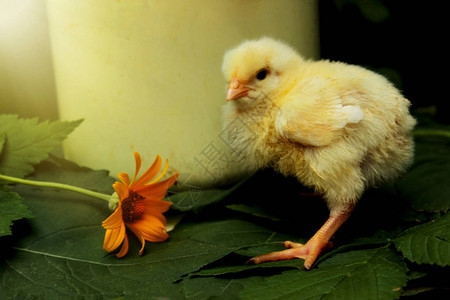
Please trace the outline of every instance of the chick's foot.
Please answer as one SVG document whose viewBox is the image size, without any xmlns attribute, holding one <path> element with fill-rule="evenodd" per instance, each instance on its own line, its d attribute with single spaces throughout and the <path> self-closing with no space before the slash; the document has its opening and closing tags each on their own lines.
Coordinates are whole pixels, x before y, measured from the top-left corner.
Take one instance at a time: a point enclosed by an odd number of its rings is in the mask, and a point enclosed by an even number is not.
<svg viewBox="0 0 450 300">
<path fill-rule="evenodd" d="M 305 260 L 304 267 L 309 270 L 316 259 L 321 253 L 325 249 L 332 248 L 332 242 L 323 242 L 316 239 L 311 239 L 305 244 L 295 243 L 288 241 L 284 242 L 284 246 L 291 249 L 279 251 L 257 256 L 250 259 L 249 263 L 259 264 L 265 262 L 282 260 L 286 260 L 298 258 Z"/>
<path fill-rule="evenodd" d="M 329 240 L 337 230 L 349 217 L 353 209 L 353 205 L 346 205 L 330 214 L 330 216 L 326 222 L 306 244 L 295 243 L 290 241 L 284 242 L 284 246 L 290 249 L 270 253 L 254 257 L 249 260 L 249 263 L 259 264 L 265 262 L 283 260 L 287 260 L 296 258 L 305 259 L 304 265 L 305 269 L 310 269 L 317 258 L 322 252 L 325 249 L 331 248 L 332 244 Z"/>
</svg>

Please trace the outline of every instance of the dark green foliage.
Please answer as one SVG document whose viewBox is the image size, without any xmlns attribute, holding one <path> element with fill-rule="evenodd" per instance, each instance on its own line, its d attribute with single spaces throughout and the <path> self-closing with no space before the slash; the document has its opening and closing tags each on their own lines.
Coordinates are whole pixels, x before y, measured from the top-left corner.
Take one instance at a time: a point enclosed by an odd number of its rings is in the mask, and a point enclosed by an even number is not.
<svg viewBox="0 0 450 300">
<path fill-rule="evenodd" d="M 143 299 L 161 298 L 186 299 L 396 299 L 402 296 L 406 299 L 435 298 L 444 297 L 448 289 L 449 239 L 448 195 L 449 139 L 438 132 L 431 125 L 418 128 L 416 159 L 409 172 L 394 185 L 388 185 L 367 190 L 348 222 L 338 231 L 333 240 L 334 248 L 322 254 L 310 271 L 303 270 L 303 259 L 249 265 L 245 262 L 253 256 L 283 249 L 282 242 L 288 240 L 305 243 L 328 217 L 328 209 L 320 198 L 306 195 L 309 191 L 292 178 L 285 178 L 271 171 L 263 171 L 235 185 L 219 189 L 198 191 L 194 196 L 190 191 L 174 193 L 167 199 L 174 202 L 168 217 L 184 215 L 180 222 L 170 234 L 170 239 L 162 243 L 147 243 L 144 255 L 139 257 L 139 241 L 130 237 L 130 250 L 125 258 L 119 259 L 102 249 L 104 233 L 101 223 L 110 213 L 105 202 L 72 192 L 50 188 L 17 185 L 13 188 L 3 185 L 1 205 L 12 205 L 19 211 L 19 215 L 10 217 L 8 224 L 1 228 L 8 230 L 12 220 L 29 218 L 14 222 L 12 236 L 1 237 L 0 290 L 2 297 L 14 299 L 35 298 L 110 298 Z M 113 179 L 106 171 L 95 171 L 52 156 L 34 167 L 35 172 L 26 179 L 66 183 L 111 195 Z M 448 132 L 445 126 L 438 129 Z"/>
</svg>

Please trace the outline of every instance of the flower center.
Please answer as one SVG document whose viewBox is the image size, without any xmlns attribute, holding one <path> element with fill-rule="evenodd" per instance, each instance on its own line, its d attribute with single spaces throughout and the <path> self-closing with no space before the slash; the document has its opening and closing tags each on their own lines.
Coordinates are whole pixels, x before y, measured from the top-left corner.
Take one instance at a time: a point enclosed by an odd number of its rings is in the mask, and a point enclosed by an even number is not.
<svg viewBox="0 0 450 300">
<path fill-rule="evenodd" d="M 140 219 L 144 213 L 145 212 L 144 197 L 132 191 L 129 191 L 129 196 L 123 200 L 121 204 L 122 212 L 122 217 L 125 223 L 132 223 Z"/>
</svg>

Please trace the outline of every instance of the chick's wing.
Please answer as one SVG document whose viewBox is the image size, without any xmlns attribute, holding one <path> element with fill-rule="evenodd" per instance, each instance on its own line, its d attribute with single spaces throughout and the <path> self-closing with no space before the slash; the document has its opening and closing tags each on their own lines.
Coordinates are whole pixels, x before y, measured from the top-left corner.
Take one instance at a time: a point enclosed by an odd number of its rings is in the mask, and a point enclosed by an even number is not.
<svg viewBox="0 0 450 300">
<path fill-rule="evenodd" d="M 307 146 L 325 146 L 342 136 L 343 130 L 348 124 L 360 122 L 364 115 L 362 110 L 358 104 L 352 100 L 351 91 L 340 90 L 334 87 L 332 81 L 315 76 L 315 78 L 304 80 L 292 90 L 278 106 L 279 111 L 275 121 L 275 127 L 278 134 L 284 138 Z"/>
</svg>

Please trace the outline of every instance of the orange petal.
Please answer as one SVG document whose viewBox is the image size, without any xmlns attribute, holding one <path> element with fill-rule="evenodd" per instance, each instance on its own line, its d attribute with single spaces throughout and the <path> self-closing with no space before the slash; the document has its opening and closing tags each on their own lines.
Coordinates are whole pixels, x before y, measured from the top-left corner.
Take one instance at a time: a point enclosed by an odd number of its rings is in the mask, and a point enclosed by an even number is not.
<svg viewBox="0 0 450 300">
<path fill-rule="evenodd" d="M 146 240 L 150 242 L 161 242 L 166 241 L 169 236 L 165 230 L 158 230 L 160 231 L 152 230 L 148 230 L 150 231 L 146 231 L 142 232 L 143 235 L 145 239 Z"/>
<path fill-rule="evenodd" d="M 135 186 L 138 187 L 146 184 L 147 183 L 157 175 L 160 170 L 161 166 L 161 156 L 157 155 L 154 162 L 134 184 L 130 185 L 130 188 Z"/>
<path fill-rule="evenodd" d="M 163 186 L 164 187 L 158 188 L 160 189 L 151 188 L 147 189 L 143 189 L 137 192 L 140 195 L 145 198 L 149 200 L 157 201 L 161 201 L 163 199 L 167 196 L 167 188 Z"/>
<path fill-rule="evenodd" d="M 129 185 L 129 186 L 133 185 L 134 182 L 140 170 L 142 160 L 141 162 L 141 159 L 140 154 L 138 152 L 134 152 L 135 162 L 136 166 L 135 173 L 131 182 Z"/>
<path fill-rule="evenodd" d="M 167 190 L 174 184 L 178 176 L 178 173 L 177 173 L 165 180 L 157 183 L 147 185 L 140 187 L 134 189 L 134 191 L 138 193 L 142 196 L 154 200 L 159 200 L 165 197 L 160 198 L 161 196 L 166 194 Z"/>
<path fill-rule="evenodd" d="M 165 230 L 165 227 L 167 223 L 167 221 L 165 217 L 162 213 L 155 212 L 151 214 L 145 214 L 142 218 L 146 220 L 149 224 L 153 224 L 159 228 Z"/>
<path fill-rule="evenodd" d="M 172 204 L 172 203 L 168 201 L 158 200 L 148 200 L 146 199 L 144 203 L 148 211 L 152 212 L 157 211 L 155 212 L 163 213 L 169 210 L 169 209 Z"/>
<path fill-rule="evenodd" d="M 127 235 L 125 235 L 124 242 L 121 249 L 119 253 L 116 254 L 117 257 L 120 258 L 127 254 L 129 246 L 128 241 Z"/>
<path fill-rule="evenodd" d="M 107 219 L 102 222 L 102 226 L 106 229 L 114 229 L 119 228 L 123 223 L 122 214 L 122 210 L 119 206 Z"/>
<path fill-rule="evenodd" d="M 149 213 L 147 212 L 142 216 L 140 220 L 137 221 L 133 224 L 138 224 L 138 226 L 144 226 L 140 229 L 144 229 L 150 227 L 151 227 L 163 230 L 164 232 L 167 221 L 163 214 L 158 212 L 153 212 Z M 143 223 L 144 224 L 139 224 L 139 223 Z"/>
<path fill-rule="evenodd" d="M 127 185 L 122 182 L 115 182 L 113 185 L 114 190 L 115 190 L 119 197 L 120 201 L 121 201 L 129 196 L 129 189 Z"/>
<path fill-rule="evenodd" d="M 157 178 L 153 179 L 150 183 L 150 184 L 154 183 L 158 181 L 164 176 L 168 169 L 169 165 L 168 159 L 166 159 L 166 161 L 165 166 L 163 170 Z"/>
<path fill-rule="evenodd" d="M 160 242 L 165 241 L 168 237 L 165 227 L 165 217 L 164 222 L 159 218 L 155 216 L 146 214 L 142 219 L 134 223 L 133 226 L 139 230 L 147 241 L 154 242 Z"/>
<path fill-rule="evenodd" d="M 129 175 L 127 173 L 123 172 L 124 173 L 119 173 L 117 176 L 124 184 L 128 186 L 129 182 Z"/>
<path fill-rule="evenodd" d="M 108 251 L 109 251 L 109 247 L 108 246 L 111 241 L 111 236 L 113 232 L 113 230 L 106 230 L 104 239 L 103 248 Z"/>
<path fill-rule="evenodd" d="M 128 228 L 138 237 L 141 242 L 142 246 L 139 252 L 139 255 L 142 255 L 145 245 L 145 240 L 143 235 L 140 230 L 136 227 L 134 225 L 136 224 L 127 224 Z"/>
<path fill-rule="evenodd" d="M 110 242 L 105 249 L 109 249 L 107 251 L 109 252 L 115 250 L 123 241 L 126 234 L 125 233 L 125 226 L 124 224 L 118 229 L 110 230 L 113 231 L 113 232 L 110 239 Z"/>
<path fill-rule="evenodd" d="M 118 228 L 114 229 L 108 229 L 105 234 L 104 244 L 103 247 L 106 251 L 110 252 L 114 250 L 121 244 L 124 239 L 126 235 L 125 232 L 125 227 L 123 223 L 122 226 Z"/>
<path fill-rule="evenodd" d="M 150 242 L 163 242 L 167 240 L 169 236 L 166 232 L 159 232 L 158 234 L 148 233 L 143 233 L 145 239 Z"/>
</svg>

